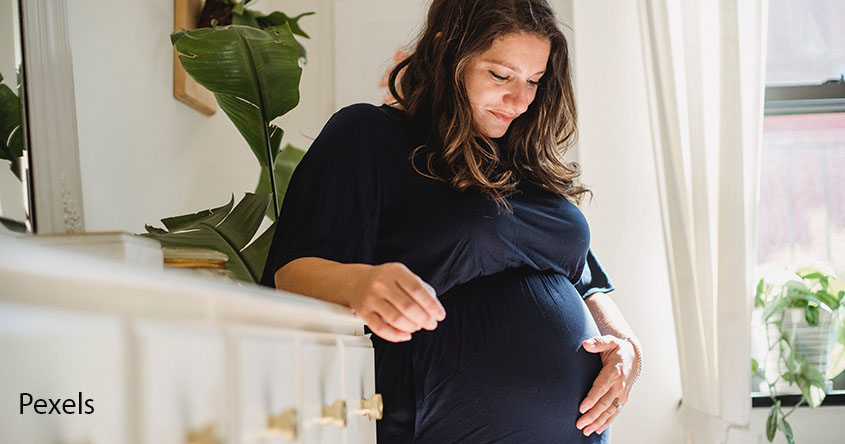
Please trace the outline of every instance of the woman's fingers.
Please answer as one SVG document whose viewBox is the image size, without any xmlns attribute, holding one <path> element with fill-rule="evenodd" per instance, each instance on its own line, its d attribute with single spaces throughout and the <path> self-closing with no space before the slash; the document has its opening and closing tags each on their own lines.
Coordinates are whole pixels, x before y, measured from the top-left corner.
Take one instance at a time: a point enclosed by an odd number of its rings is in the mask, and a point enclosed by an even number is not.
<svg viewBox="0 0 845 444">
<path fill-rule="evenodd" d="M 579 407 L 580 413 L 585 413 L 592 409 L 601 398 L 610 390 L 617 379 L 619 373 L 614 365 L 605 365 L 599 373 L 590 390 L 585 398 Z"/>
<path fill-rule="evenodd" d="M 434 289 L 402 264 L 398 262 L 397 267 L 397 284 L 401 290 L 411 298 L 423 311 L 427 317 L 430 317 L 436 328 L 436 322 L 445 319 L 445 310 L 440 303 L 436 296 Z"/>
<path fill-rule="evenodd" d="M 620 409 L 615 406 L 612 406 L 599 416 L 599 418 L 592 424 L 598 424 L 598 426 L 590 430 L 584 429 L 584 434 L 588 436 L 592 433 L 595 432 L 601 435 L 610 425 L 613 421 L 619 414 Z M 613 409 L 613 413 L 607 413 L 611 411 Z"/>
<path fill-rule="evenodd" d="M 611 391 L 606 393 L 596 402 L 594 406 L 581 416 L 576 422 L 576 427 L 584 432 L 586 436 L 588 429 L 595 430 L 601 424 L 597 424 L 597 420 L 606 412 L 608 415 L 614 412 L 607 412 L 609 409 L 616 410 L 616 407 L 612 405 L 612 401 L 618 396 L 615 392 Z"/>
<path fill-rule="evenodd" d="M 383 339 L 392 342 L 403 342 L 411 339 L 411 334 L 397 329 L 384 322 L 379 315 L 374 312 L 368 312 L 364 313 L 358 313 L 358 314 L 372 331 L 378 336 Z"/>
<path fill-rule="evenodd" d="M 599 428 L 595 430 L 597 434 L 602 434 L 611 424 L 613 420 L 617 417 L 621 410 L 622 409 L 616 408 L 614 413 L 609 416 L 605 421 Z"/>
<path fill-rule="evenodd" d="M 423 327 L 417 322 L 409 318 L 389 301 L 385 299 L 376 299 L 372 304 L 371 309 L 377 313 L 382 320 L 392 327 L 405 333 L 413 333 Z"/>
<path fill-rule="evenodd" d="M 436 297 L 434 289 L 411 271 L 403 264 L 397 262 L 374 266 L 369 274 L 357 284 L 351 298 L 353 310 L 366 322 L 372 331 L 382 338 L 396 342 L 423 328 L 430 330 L 436 329 L 437 321 L 445 318 L 445 311 Z"/>
</svg>

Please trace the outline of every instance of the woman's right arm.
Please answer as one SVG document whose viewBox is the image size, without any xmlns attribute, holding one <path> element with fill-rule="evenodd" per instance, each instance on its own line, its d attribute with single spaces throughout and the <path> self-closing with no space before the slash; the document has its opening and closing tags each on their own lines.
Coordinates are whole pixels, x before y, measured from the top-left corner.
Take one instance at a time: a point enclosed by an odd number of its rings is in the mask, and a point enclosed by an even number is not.
<svg viewBox="0 0 845 444">
<path fill-rule="evenodd" d="M 315 257 L 304 257 L 293 260 L 277 270 L 274 276 L 276 288 L 351 307 L 375 334 L 388 341 L 399 342 L 410 340 L 412 333 L 421 329 L 433 330 L 445 317 L 445 311 L 436 296 L 434 289 L 401 263 L 395 262 L 378 265 L 358 264 L 346 264 Z"/>
</svg>

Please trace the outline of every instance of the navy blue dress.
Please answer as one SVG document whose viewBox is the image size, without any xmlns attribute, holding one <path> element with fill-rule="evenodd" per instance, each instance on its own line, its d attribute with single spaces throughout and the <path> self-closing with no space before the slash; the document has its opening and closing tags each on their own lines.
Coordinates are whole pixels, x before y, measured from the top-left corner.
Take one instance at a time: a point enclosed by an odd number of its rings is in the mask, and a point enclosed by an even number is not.
<svg viewBox="0 0 845 444">
<path fill-rule="evenodd" d="M 476 191 L 457 191 L 443 183 L 420 175 L 412 167 L 410 154 L 423 140 L 403 111 L 391 107 L 356 104 L 338 111 L 329 121 L 294 172 L 285 198 L 261 282 L 272 287 L 274 272 L 297 257 L 318 257 L 344 263 L 378 264 L 399 261 L 435 288 L 447 315 L 434 331 L 420 330 L 408 342 L 392 343 L 372 334 L 376 363 L 376 390 L 384 396 L 384 417 L 378 424 L 378 443 L 609 443 L 609 431 L 586 438 L 575 426 L 580 405 L 601 367 L 600 356 L 583 351 L 581 341 L 600 334 L 583 300 L 592 293 L 613 291 L 610 280 L 590 250 L 589 228 L 581 211 L 566 199 L 524 180 L 509 200 L 513 213 L 506 212 Z M 418 153 L 417 166 L 422 170 L 423 156 Z"/>
</svg>

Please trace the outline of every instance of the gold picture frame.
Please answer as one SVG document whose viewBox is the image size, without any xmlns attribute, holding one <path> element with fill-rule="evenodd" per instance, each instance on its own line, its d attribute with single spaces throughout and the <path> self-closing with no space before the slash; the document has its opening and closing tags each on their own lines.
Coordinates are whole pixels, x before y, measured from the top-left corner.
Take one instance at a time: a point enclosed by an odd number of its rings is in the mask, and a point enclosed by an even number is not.
<svg viewBox="0 0 845 444">
<path fill-rule="evenodd" d="M 202 113 L 209 116 L 215 114 L 217 107 L 217 103 L 213 94 L 190 77 L 181 65 L 177 52 L 174 48 L 173 79 L 173 93 L 175 98 Z M 174 32 L 185 30 L 196 29 L 205 0 L 174 0 Z"/>
</svg>

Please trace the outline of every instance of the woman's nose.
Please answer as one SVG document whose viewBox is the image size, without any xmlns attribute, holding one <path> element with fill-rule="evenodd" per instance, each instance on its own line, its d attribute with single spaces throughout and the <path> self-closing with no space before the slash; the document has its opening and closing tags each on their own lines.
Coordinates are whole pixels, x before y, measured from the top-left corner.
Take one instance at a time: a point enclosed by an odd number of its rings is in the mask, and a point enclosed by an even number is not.
<svg viewBox="0 0 845 444">
<path fill-rule="evenodd" d="M 521 114 L 525 112 L 533 99 L 534 92 L 529 85 L 520 84 L 515 82 L 506 96 L 505 101 L 515 112 Z"/>
</svg>

